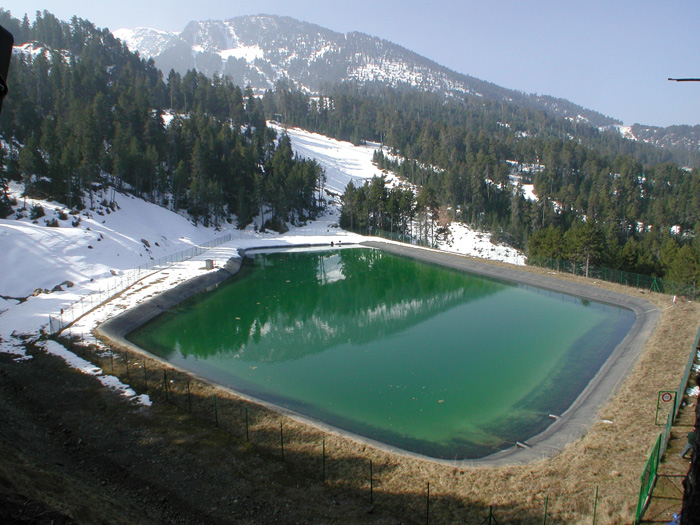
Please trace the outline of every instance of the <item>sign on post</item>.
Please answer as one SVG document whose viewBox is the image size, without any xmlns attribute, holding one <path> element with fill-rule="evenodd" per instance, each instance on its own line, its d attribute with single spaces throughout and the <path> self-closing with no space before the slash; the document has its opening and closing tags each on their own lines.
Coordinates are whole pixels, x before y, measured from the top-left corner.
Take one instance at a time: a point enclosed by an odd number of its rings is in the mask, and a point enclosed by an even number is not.
<svg viewBox="0 0 700 525">
<path fill-rule="evenodd" d="M 655 419 L 655 423 L 658 427 L 664 425 L 669 413 L 675 409 L 675 403 L 676 391 L 658 391 L 657 405 Z M 661 423 L 659 421 L 659 414 L 661 411 L 663 414 Z"/>
</svg>

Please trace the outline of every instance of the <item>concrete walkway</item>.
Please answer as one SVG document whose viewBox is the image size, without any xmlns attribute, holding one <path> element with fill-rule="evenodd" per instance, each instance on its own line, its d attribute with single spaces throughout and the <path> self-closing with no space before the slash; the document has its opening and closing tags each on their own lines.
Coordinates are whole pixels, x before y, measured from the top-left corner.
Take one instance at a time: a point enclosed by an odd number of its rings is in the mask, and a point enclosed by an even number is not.
<svg viewBox="0 0 700 525">
<path fill-rule="evenodd" d="M 688 472 L 690 465 L 690 453 L 684 459 L 680 459 L 680 453 L 683 449 L 687 441 L 687 435 L 695 426 L 695 403 L 699 401 L 697 397 L 689 397 L 685 395 L 684 399 L 686 404 L 679 411 L 675 424 L 672 428 L 667 450 L 659 465 L 657 473 L 658 478 L 654 487 L 651 498 L 642 519 L 641 524 L 666 524 L 672 521 L 674 514 L 681 513 L 684 488 L 682 483 Z"/>
</svg>

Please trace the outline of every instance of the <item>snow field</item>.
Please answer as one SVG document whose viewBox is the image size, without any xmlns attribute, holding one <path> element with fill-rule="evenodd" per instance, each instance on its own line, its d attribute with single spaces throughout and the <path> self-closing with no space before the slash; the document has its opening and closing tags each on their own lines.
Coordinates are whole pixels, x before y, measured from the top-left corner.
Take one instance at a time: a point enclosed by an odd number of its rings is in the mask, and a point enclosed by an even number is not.
<svg viewBox="0 0 700 525">
<path fill-rule="evenodd" d="M 286 234 L 260 233 L 253 223 L 244 230 L 237 230 L 234 224 L 226 224 L 221 231 L 194 224 L 184 216 L 126 194 L 117 193 L 98 195 L 94 201 L 103 203 L 72 216 L 63 204 L 20 197 L 22 187 L 12 183 L 10 190 L 18 202 L 15 214 L 0 221 L 0 263 L 4 269 L 0 276 L 0 352 L 13 354 L 19 359 L 27 359 L 22 343 L 24 339 L 35 340 L 48 328 L 49 316 L 81 317 L 70 328 L 70 335 L 77 336 L 86 344 L 100 344 L 91 334 L 97 324 L 161 292 L 205 272 L 205 259 L 212 259 L 216 268 L 221 266 L 240 249 L 272 247 L 293 247 L 301 244 L 328 245 L 332 242 L 357 243 L 366 238 L 339 229 L 339 198 L 350 181 L 360 185 L 374 176 L 387 175 L 388 184 L 400 184 L 399 179 L 378 169 L 370 160 L 378 145 L 357 146 L 298 129 L 287 129 L 295 153 L 301 157 L 316 159 L 326 172 L 325 189 L 331 194 L 326 211 L 316 220 L 299 227 L 292 226 Z M 509 247 L 493 244 L 488 233 L 478 232 L 458 223 L 451 223 L 449 240 L 439 247 L 454 252 L 524 265 L 524 255 Z M 166 268 L 143 270 L 153 261 L 194 248 L 225 235 L 231 237 L 231 241 L 186 260 L 169 263 Z M 46 215 L 33 221 L 28 217 L 31 206 L 41 206 Z M 65 356 L 68 351 L 52 342 L 42 347 Z M 68 364 L 84 370 L 84 362 L 64 357 Z M 115 295 L 114 299 L 102 304 L 105 298 Z M 281 126 L 270 124 L 280 132 Z M 55 220 L 56 227 L 47 226 Z"/>
</svg>

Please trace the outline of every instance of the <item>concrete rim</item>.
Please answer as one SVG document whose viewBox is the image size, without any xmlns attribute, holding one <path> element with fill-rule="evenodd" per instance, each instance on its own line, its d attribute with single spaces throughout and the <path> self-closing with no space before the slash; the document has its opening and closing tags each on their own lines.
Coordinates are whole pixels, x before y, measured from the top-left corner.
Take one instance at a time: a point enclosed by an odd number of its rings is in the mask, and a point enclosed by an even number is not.
<svg viewBox="0 0 700 525">
<path fill-rule="evenodd" d="M 636 316 L 635 323 L 625 337 L 569 408 L 540 433 L 530 438 L 520 446 L 514 446 L 482 458 L 458 460 L 439 459 L 407 451 L 343 430 L 269 402 L 258 399 L 169 363 L 131 343 L 124 337 L 130 332 L 200 291 L 214 288 L 237 272 L 246 253 L 239 249 L 240 257 L 228 261 L 226 268 L 190 280 L 104 322 L 95 329 L 96 335 L 115 348 L 126 349 L 142 354 L 205 382 L 222 388 L 245 400 L 262 406 L 330 434 L 340 436 L 396 455 L 456 466 L 490 466 L 519 465 L 554 456 L 561 452 L 566 445 L 582 437 L 595 421 L 599 410 L 617 391 L 642 353 L 645 343 L 655 328 L 660 316 L 660 310 L 646 299 L 598 288 L 590 284 L 576 283 L 552 277 L 478 261 L 456 254 L 391 242 L 365 241 L 360 245 L 467 272 L 592 300 L 632 310 Z M 269 250 L 268 246 L 248 250 Z"/>
</svg>

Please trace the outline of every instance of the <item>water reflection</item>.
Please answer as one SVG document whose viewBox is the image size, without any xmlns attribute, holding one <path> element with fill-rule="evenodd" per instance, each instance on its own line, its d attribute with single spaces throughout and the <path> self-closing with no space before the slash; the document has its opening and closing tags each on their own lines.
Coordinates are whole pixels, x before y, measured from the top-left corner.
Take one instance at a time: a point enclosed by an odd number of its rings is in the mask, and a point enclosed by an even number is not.
<svg viewBox="0 0 700 525">
<path fill-rule="evenodd" d="M 201 294 L 129 335 L 136 344 L 198 374 L 259 399 L 269 401 L 327 423 L 409 450 L 437 457 L 452 458 L 479 457 L 527 439 L 552 424 L 548 414 L 562 414 L 577 397 L 634 323 L 634 315 L 626 310 L 524 285 L 512 285 L 368 249 L 348 249 L 337 251 L 263 254 L 247 259 L 239 274 L 214 292 Z"/>
<path fill-rule="evenodd" d="M 398 332 L 449 309 L 457 304 L 477 300 L 501 290 L 507 285 L 494 281 L 471 278 L 467 275 L 372 250 L 347 249 L 338 251 L 258 254 L 246 260 L 240 273 L 220 289 L 194 298 L 178 308 L 167 313 L 129 336 L 134 340 L 149 339 L 149 347 L 156 346 L 160 354 L 167 358 L 172 352 L 203 357 L 223 353 L 246 361 L 277 362 L 300 358 L 345 343 L 359 344 Z M 150 337 L 156 330 L 160 334 L 156 342 Z"/>
</svg>

